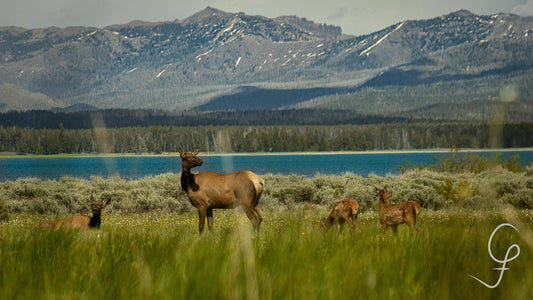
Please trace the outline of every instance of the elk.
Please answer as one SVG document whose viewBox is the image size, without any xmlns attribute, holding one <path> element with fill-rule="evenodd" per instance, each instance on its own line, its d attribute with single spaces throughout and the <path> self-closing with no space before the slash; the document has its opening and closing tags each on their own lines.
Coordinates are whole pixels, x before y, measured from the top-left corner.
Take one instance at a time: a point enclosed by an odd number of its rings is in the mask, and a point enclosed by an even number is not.
<svg viewBox="0 0 533 300">
<path fill-rule="evenodd" d="M 388 204 L 388 199 L 393 195 L 386 187 L 383 189 L 376 188 L 379 198 L 378 209 L 379 221 L 381 225 L 383 235 L 390 225 L 393 229 L 394 234 L 397 234 L 397 226 L 403 223 L 406 223 L 412 231 L 417 232 L 416 225 L 416 215 L 420 212 L 421 208 L 420 204 L 414 201 L 407 201 L 394 205 Z"/>
<path fill-rule="evenodd" d="M 204 231 L 205 218 L 207 215 L 208 227 L 211 230 L 213 226 L 213 209 L 218 208 L 222 209 L 233 208 L 237 206 L 241 206 L 252 223 L 254 230 L 259 231 L 260 226 L 262 219 L 256 207 L 263 191 L 264 183 L 263 179 L 254 173 L 246 170 L 238 172 L 222 174 L 211 172 L 204 172 L 196 174 L 191 174 L 191 169 L 202 165 L 203 161 L 197 156 L 201 148 L 198 148 L 191 153 L 185 153 L 180 147 L 179 151 L 182 162 L 181 185 L 182 189 L 186 192 L 191 204 L 198 209 L 199 221 L 199 229 L 200 233 Z"/>
<path fill-rule="evenodd" d="M 346 199 L 338 202 L 334 205 L 328 217 L 322 219 L 322 227 L 326 228 L 326 229 L 333 225 L 335 222 L 337 226 L 337 232 L 339 232 L 344 222 L 348 223 L 353 230 L 357 230 L 357 225 L 358 221 L 357 218 L 359 210 L 359 205 L 357 201 L 353 199 Z"/>
<path fill-rule="evenodd" d="M 100 228 L 101 222 L 101 214 L 102 210 L 107 204 L 110 198 L 109 196 L 104 197 L 104 199 L 100 201 L 95 201 L 92 194 L 90 198 L 91 202 L 92 216 L 80 215 L 62 219 L 50 221 L 50 220 L 39 223 L 34 227 L 39 228 L 47 228 L 56 230 L 61 229 L 72 229 L 77 228 L 81 229 L 86 230 L 93 228 Z"/>
</svg>

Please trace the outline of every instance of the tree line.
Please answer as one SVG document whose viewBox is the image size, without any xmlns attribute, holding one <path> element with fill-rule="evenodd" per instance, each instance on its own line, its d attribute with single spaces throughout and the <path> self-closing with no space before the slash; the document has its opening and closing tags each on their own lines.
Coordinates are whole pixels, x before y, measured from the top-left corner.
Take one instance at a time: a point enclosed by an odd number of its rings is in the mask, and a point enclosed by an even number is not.
<svg viewBox="0 0 533 300">
<path fill-rule="evenodd" d="M 11 111 L 0 114 L 0 126 L 8 127 L 12 126 L 23 127 L 56 129 L 60 127 L 71 129 L 88 129 L 97 127 L 116 128 L 120 127 L 155 126 L 188 126 L 249 125 L 253 126 L 264 125 L 321 125 L 393 123 L 409 121 L 408 119 L 400 117 L 391 117 L 375 114 L 364 114 L 348 110 L 308 109 L 229 111 L 205 112 L 194 111 L 180 112 L 172 112 L 148 109 L 106 109 L 101 110 L 70 112 L 56 112 L 40 110 L 26 111 Z"/>
<path fill-rule="evenodd" d="M 40 154 L 76 153 L 152 153 L 175 152 L 181 148 L 191 150 L 198 147 L 207 152 L 286 152 L 309 151 L 352 151 L 448 148 L 533 147 L 533 122 L 515 123 L 499 125 L 463 123 L 438 123 L 421 122 L 415 123 L 350 125 L 281 125 L 259 126 L 161 126 L 81 129 L 67 129 L 62 126 L 56 129 L 44 129 L 22 128 L 15 126 L 6 127 L 0 126 L 0 152 L 6 152 Z"/>
</svg>

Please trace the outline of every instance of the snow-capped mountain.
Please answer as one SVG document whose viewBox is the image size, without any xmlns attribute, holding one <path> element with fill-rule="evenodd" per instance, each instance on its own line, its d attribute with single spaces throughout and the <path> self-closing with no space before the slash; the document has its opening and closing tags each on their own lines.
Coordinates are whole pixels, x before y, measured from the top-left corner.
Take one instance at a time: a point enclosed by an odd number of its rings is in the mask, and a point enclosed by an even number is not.
<svg viewBox="0 0 533 300">
<path fill-rule="evenodd" d="M 221 109 L 276 108 L 300 104 L 320 96 L 343 93 L 352 93 L 362 88 L 395 85 L 408 86 L 483 76 L 491 74 L 510 76 L 531 72 L 533 68 L 533 18 L 507 14 L 484 16 L 476 15 L 464 10 L 428 20 L 407 20 L 364 36 L 345 36 L 339 27 L 317 23 L 298 17 L 288 16 L 271 19 L 265 17 L 225 12 L 208 7 L 188 18 L 171 22 L 151 23 L 138 21 L 101 28 L 80 27 L 31 29 L 12 27 L 0 28 L 0 80 L 32 93 L 42 94 L 61 105 L 84 103 L 104 108 L 135 108 L 146 107 L 168 109 Z M 284 96 L 272 92 L 272 103 L 263 97 L 259 106 L 251 99 L 232 103 L 231 95 L 252 96 L 265 91 L 288 91 L 305 91 L 306 96 L 285 103 Z M 9 109 L 11 99 L 0 99 L 4 105 L 3 110 Z"/>
</svg>

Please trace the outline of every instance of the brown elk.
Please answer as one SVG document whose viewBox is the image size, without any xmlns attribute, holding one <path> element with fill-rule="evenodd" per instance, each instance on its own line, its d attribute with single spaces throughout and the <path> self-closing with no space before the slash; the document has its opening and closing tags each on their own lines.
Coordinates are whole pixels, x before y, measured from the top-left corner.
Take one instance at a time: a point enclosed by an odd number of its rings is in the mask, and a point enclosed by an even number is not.
<svg viewBox="0 0 533 300">
<path fill-rule="evenodd" d="M 191 174 L 191 168 L 202 166 L 203 162 L 198 156 L 199 148 L 191 153 L 185 153 L 180 147 L 179 151 L 182 162 L 181 187 L 186 193 L 192 205 L 198 209 L 199 219 L 199 229 L 202 233 L 204 229 L 205 217 L 207 216 L 209 230 L 213 228 L 213 209 L 218 208 L 224 209 L 241 206 L 252 223 L 255 230 L 259 230 L 262 219 L 257 209 L 259 199 L 263 191 L 264 183 L 262 178 L 250 171 L 244 171 L 222 174 L 211 172 L 204 172 L 196 174 Z"/>
<path fill-rule="evenodd" d="M 353 230 L 357 230 L 357 225 L 358 221 L 357 218 L 359 210 L 359 205 L 357 201 L 353 199 L 346 199 L 338 202 L 334 205 L 328 217 L 322 219 L 322 225 L 324 228 L 328 228 L 334 224 L 332 223 L 336 223 L 337 227 L 337 231 L 339 232 L 344 222 L 348 223 Z"/>
<path fill-rule="evenodd" d="M 393 227 L 393 232 L 397 235 L 397 226 L 403 223 L 406 223 L 412 231 L 417 232 L 416 223 L 416 215 L 420 212 L 421 208 L 420 204 L 414 201 L 407 201 L 394 205 L 388 204 L 388 199 L 393 195 L 386 187 L 383 189 L 376 188 L 379 198 L 378 208 L 379 220 L 381 224 L 383 235 L 389 226 Z"/>
<path fill-rule="evenodd" d="M 102 210 L 107 204 L 110 198 L 109 196 L 104 197 L 104 199 L 100 201 L 95 201 L 92 195 L 90 196 L 91 202 L 92 216 L 80 215 L 62 219 L 50 221 L 45 221 L 40 223 L 36 225 L 36 228 L 47 228 L 56 230 L 61 229 L 72 229 L 77 228 L 86 230 L 93 228 L 100 228 L 101 222 L 101 214 Z"/>
</svg>

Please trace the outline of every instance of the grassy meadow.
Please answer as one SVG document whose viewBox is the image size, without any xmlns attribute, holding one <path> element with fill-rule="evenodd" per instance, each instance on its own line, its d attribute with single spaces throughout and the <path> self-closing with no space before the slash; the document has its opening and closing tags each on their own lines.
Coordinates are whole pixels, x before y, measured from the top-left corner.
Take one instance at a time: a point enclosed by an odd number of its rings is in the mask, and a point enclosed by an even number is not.
<svg viewBox="0 0 533 300">
<path fill-rule="evenodd" d="M 263 212 L 264 220 L 260 233 L 254 233 L 250 223 L 241 210 L 215 211 L 215 228 L 200 235 L 197 231 L 197 217 L 196 213 L 104 215 L 102 229 L 87 231 L 40 231 L 32 227 L 45 216 L 22 214 L 12 214 L 10 221 L 0 227 L 0 299 L 225 299 L 428 299 L 474 299 L 487 298 L 510 299 L 531 299 L 533 282 L 533 215 L 532 211 L 507 208 L 500 211 L 424 210 L 419 219 L 419 232 L 415 237 L 404 224 L 395 237 L 390 230 L 384 237 L 380 233 L 376 212 L 368 211 L 359 215 L 359 230 L 354 232 L 346 228 L 339 233 L 333 228 L 326 232 L 318 226 L 320 218 L 327 214 L 327 209 L 319 206 L 302 205 L 296 209 Z M 494 289 L 488 289 L 467 275 L 473 275 L 491 284 L 497 281 L 499 273 L 491 269 L 502 266 L 491 259 L 487 250 L 487 242 L 494 228 L 502 222 L 511 222 L 521 231 L 502 229 L 495 234 L 491 249 L 499 260 L 513 243 L 520 246 L 520 256 L 509 263 L 499 286 Z"/>
</svg>

